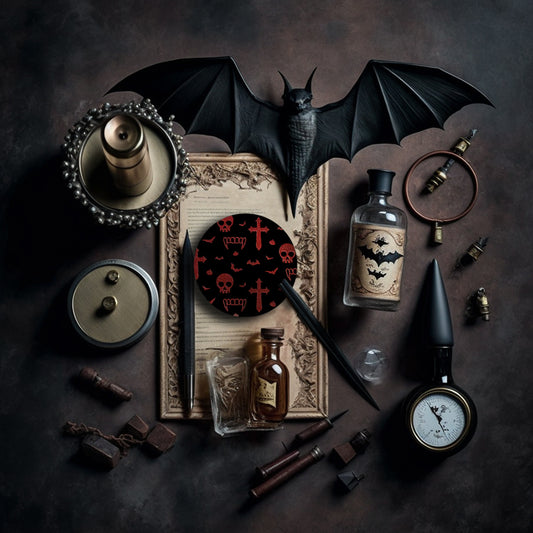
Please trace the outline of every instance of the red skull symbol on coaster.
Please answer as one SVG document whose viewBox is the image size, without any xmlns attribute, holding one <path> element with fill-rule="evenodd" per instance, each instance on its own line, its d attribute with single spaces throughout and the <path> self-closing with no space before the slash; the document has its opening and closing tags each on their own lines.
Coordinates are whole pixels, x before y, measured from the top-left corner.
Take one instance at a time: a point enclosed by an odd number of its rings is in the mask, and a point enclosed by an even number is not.
<svg viewBox="0 0 533 533">
<path fill-rule="evenodd" d="M 297 258 L 295 248 L 289 236 L 278 224 L 267 218 L 256 214 L 235 214 L 221 219 L 211 226 L 199 241 L 195 255 L 194 267 L 196 280 L 202 293 L 214 307 L 233 316 L 253 316 L 263 314 L 273 309 L 286 298 L 278 286 L 284 278 L 293 284 L 297 274 Z"/>
</svg>

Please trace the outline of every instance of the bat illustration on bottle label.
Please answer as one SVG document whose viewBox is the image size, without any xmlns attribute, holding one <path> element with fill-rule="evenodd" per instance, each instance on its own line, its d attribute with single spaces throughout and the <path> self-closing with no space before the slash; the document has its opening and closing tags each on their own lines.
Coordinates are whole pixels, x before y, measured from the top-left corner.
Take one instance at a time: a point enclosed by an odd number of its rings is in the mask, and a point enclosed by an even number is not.
<svg viewBox="0 0 533 533">
<path fill-rule="evenodd" d="M 388 299 L 396 301 L 400 299 L 400 281 L 403 266 L 405 239 L 405 230 L 401 229 L 355 223 L 352 230 L 355 235 L 356 250 L 351 278 L 352 290 L 359 295 L 370 298 Z"/>
</svg>

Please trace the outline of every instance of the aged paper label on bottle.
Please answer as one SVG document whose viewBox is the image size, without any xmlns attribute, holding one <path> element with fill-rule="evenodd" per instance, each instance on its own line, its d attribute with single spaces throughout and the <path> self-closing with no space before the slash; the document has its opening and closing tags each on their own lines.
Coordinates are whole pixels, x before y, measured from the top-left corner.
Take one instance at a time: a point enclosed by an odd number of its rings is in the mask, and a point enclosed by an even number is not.
<svg viewBox="0 0 533 533">
<path fill-rule="evenodd" d="M 277 382 L 270 382 L 260 377 L 257 377 L 257 387 L 255 393 L 255 398 L 257 402 L 264 404 L 269 405 L 275 408 L 276 406 L 276 402 Z"/>
<path fill-rule="evenodd" d="M 384 300 L 400 301 L 400 285 L 404 259 L 405 237 L 405 230 L 392 227 L 376 226 L 358 223 L 353 225 L 355 249 L 354 248 L 351 281 L 351 288 L 353 295 Z"/>
</svg>

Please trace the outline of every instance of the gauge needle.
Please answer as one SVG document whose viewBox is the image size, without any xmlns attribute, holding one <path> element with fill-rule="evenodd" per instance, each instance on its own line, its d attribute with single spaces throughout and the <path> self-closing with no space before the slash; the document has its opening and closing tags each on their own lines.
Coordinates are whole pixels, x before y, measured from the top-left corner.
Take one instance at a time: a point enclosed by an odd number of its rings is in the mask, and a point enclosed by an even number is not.
<svg viewBox="0 0 533 533">
<path fill-rule="evenodd" d="M 445 429 L 442 424 L 442 417 L 437 413 L 438 409 L 438 407 L 434 407 L 429 404 L 429 402 L 426 402 L 430 409 L 430 410 L 434 415 L 437 419 L 438 423 L 442 430 L 444 435 L 448 438 L 449 438 L 447 434 Z"/>
</svg>

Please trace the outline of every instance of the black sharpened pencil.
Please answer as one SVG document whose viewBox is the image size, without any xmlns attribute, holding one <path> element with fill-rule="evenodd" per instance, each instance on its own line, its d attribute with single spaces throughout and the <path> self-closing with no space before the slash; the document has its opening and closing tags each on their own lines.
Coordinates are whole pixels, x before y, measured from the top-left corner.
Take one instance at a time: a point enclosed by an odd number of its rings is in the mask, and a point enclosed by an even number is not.
<svg viewBox="0 0 533 533">
<path fill-rule="evenodd" d="M 194 282 L 195 284 L 193 267 L 194 255 L 192 249 L 188 231 L 187 231 L 183 247 L 182 257 L 183 301 L 182 299 L 183 329 L 182 333 L 183 339 L 183 358 L 182 362 L 183 368 L 184 390 L 184 394 L 188 411 L 191 412 L 194 405 L 195 385 L 195 335 Z"/>
</svg>

